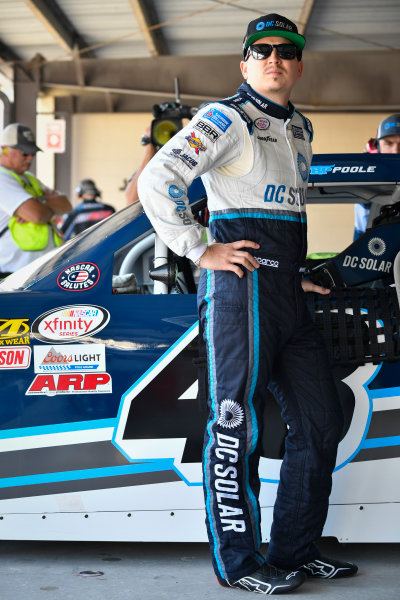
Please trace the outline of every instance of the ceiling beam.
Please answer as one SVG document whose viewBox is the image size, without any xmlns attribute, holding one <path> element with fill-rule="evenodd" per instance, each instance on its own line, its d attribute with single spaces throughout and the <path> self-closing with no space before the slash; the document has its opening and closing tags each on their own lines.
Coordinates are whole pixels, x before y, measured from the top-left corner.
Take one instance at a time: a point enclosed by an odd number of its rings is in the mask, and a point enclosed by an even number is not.
<svg viewBox="0 0 400 600">
<path fill-rule="evenodd" d="M 46 0 L 24 0 L 26 4 L 37 18 L 41 21 L 49 33 L 55 38 L 57 42 L 65 51 L 69 52 L 73 51 L 77 47 L 81 50 L 88 47 L 88 45 L 79 33 L 75 29 L 67 17 L 55 1 L 49 2 Z M 90 50 L 84 53 L 86 58 L 94 58 L 95 54 Z"/>
<path fill-rule="evenodd" d="M 303 0 L 303 4 L 301 10 L 298 23 L 298 30 L 300 34 L 304 35 L 309 21 L 314 4 L 315 0 Z"/>
<path fill-rule="evenodd" d="M 0 40 L 0 59 L 4 61 L 5 62 L 13 62 L 22 60 L 22 59 L 15 51 Z"/>
<path fill-rule="evenodd" d="M 167 43 L 163 34 L 161 28 L 149 29 L 153 26 L 159 24 L 159 20 L 152 0 L 130 0 L 131 7 L 140 28 L 148 49 L 152 57 L 169 54 Z"/>
<path fill-rule="evenodd" d="M 85 82 L 84 71 L 81 56 L 79 52 L 79 48 L 75 45 L 72 55 L 75 67 L 76 78 L 78 83 L 81 87 L 85 86 Z"/>
<path fill-rule="evenodd" d="M 125 107 L 129 101 L 133 112 L 151 110 L 152 103 L 174 98 L 173 80 L 179 73 L 180 95 L 184 103 L 199 105 L 205 101 L 227 97 L 241 84 L 242 80 L 238 67 L 239 59 L 238 55 L 213 56 L 213 67 L 211 71 L 209 56 L 201 57 L 165 56 L 154 58 L 81 60 L 90 86 L 80 87 L 76 84 L 76 74 L 72 61 L 49 62 L 41 67 L 41 90 L 52 95 L 76 95 L 113 93 L 118 97 L 118 110 L 124 110 L 119 106 L 120 99 Z M 298 109 L 322 111 L 382 110 L 385 106 L 388 111 L 400 109 L 400 82 L 393 78 L 392 74 L 398 66 L 398 53 L 391 51 L 355 51 L 351 53 L 344 51 L 305 51 L 304 56 L 304 71 L 293 91 L 293 102 Z M 374 86 L 371 87 L 371 72 L 375 73 Z M 207 81 L 206 89 L 203 81 Z"/>
</svg>

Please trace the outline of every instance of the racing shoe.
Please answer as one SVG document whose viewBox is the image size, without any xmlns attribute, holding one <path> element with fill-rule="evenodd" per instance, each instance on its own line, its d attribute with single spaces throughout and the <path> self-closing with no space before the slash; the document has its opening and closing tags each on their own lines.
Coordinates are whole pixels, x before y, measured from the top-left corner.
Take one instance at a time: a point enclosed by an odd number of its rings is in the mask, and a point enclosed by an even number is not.
<svg viewBox="0 0 400 600">
<path fill-rule="evenodd" d="M 335 559 L 324 557 L 320 557 L 298 568 L 298 570 L 304 573 L 311 578 L 321 578 L 334 579 L 351 576 L 357 573 L 358 569 L 357 565 Z"/>
<path fill-rule="evenodd" d="M 236 580 L 231 580 L 223 579 L 217 576 L 220 585 L 224 587 L 231 587 L 262 594 L 281 594 L 288 593 L 300 586 L 307 578 L 305 574 L 299 571 L 282 570 L 265 563 L 261 567 L 251 574 Z"/>
</svg>

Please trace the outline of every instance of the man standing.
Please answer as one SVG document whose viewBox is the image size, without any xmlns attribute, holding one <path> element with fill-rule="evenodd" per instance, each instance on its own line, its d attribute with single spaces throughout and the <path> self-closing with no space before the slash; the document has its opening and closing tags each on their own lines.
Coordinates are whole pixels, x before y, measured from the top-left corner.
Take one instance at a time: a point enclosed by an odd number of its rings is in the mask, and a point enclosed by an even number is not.
<svg viewBox="0 0 400 600">
<path fill-rule="evenodd" d="M 400 114 L 396 114 L 388 117 L 381 121 L 378 128 L 377 137 L 369 140 L 367 144 L 367 153 L 400 154 Z M 380 212 L 381 205 L 373 202 L 364 204 L 355 204 L 355 219 L 354 240 L 358 239 L 366 230 L 367 226 L 371 226 L 373 220 Z"/>
<path fill-rule="evenodd" d="M 69 240 L 83 231 L 115 213 L 115 209 L 110 205 L 105 204 L 100 201 L 101 193 L 92 179 L 82 179 L 75 190 L 78 197 L 81 201 L 64 220 L 60 228 L 65 240 Z"/>
<path fill-rule="evenodd" d="M 1 138 L 0 175 L 0 277 L 4 277 L 29 263 L 58 245 L 62 242 L 52 222 L 52 216 L 62 214 L 70 211 L 72 207 L 66 196 L 48 188 L 29 172 L 29 168 L 36 154 L 41 149 L 36 145 L 33 133 L 30 128 L 21 123 L 12 123 L 4 129 Z"/>
<path fill-rule="evenodd" d="M 139 197 L 156 230 L 174 252 L 188 257 L 203 268 L 198 291 L 199 311 L 208 354 L 210 416 L 205 434 L 203 470 L 207 526 L 214 568 L 220 585 L 267 594 L 287 593 L 301 585 L 307 577 L 337 577 L 357 572 L 355 565 L 321 557 L 315 543 L 323 531 L 343 418 L 324 348 L 306 307 L 304 291 L 330 292 L 301 279 L 306 252 L 306 194 L 311 158 L 312 123 L 295 110 L 289 99 L 292 88 L 303 72 L 302 52 L 305 42 L 294 23 L 275 13 L 250 21 L 244 41 L 241 71 L 245 80 L 234 97 L 210 104 L 198 112 L 194 119 L 157 153 L 139 179 Z M 261 543 L 258 468 L 266 386 L 273 390 L 288 428 L 267 557 L 260 554 Z M 187 203 L 186 189 L 197 175 L 202 177 L 207 192 L 211 234 L 215 242 L 206 247 L 202 239 L 202 227 L 194 221 Z"/>
</svg>

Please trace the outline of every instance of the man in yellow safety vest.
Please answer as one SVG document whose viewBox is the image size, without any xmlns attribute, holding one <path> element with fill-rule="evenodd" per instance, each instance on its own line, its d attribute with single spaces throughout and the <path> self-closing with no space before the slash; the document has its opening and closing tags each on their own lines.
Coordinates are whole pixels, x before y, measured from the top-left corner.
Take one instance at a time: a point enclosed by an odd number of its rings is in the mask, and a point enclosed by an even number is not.
<svg viewBox="0 0 400 600">
<path fill-rule="evenodd" d="M 40 149 L 36 144 L 33 132 L 29 127 L 21 123 L 11 123 L 3 130 L 1 138 L 0 173 L 0 278 L 4 277 L 29 263 L 50 250 L 61 244 L 62 240 L 52 222 L 53 216 L 67 213 L 73 208 L 66 195 L 50 189 L 41 182 L 28 170 L 36 154 Z"/>
</svg>

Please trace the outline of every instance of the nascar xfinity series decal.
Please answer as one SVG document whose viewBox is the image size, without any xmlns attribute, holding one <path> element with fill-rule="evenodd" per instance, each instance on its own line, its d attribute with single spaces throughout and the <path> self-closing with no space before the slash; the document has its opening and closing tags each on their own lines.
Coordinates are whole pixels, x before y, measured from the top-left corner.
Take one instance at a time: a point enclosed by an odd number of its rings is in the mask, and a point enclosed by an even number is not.
<svg viewBox="0 0 400 600">
<path fill-rule="evenodd" d="M 0 369 L 25 369 L 30 366 L 31 352 L 31 348 L 28 346 L 21 346 L 17 348 L 0 348 Z"/>
<path fill-rule="evenodd" d="M 38 346 L 34 346 L 34 367 L 35 373 L 54 372 L 91 372 L 95 371 L 100 372 L 106 371 L 105 348 L 104 344 L 81 344 L 77 345 L 55 345 L 50 347 Z"/>
<path fill-rule="evenodd" d="M 101 307 L 92 305 L 72 305 L 57 308 L 41 315 L 36 319 L 32 325 L 32 333 L 35 338 L 41 341 L 53 343 L 59 341 L 68 342 L 92 335 L 105 327 L 109 321 L 110 317 L 110 313 L 105 309 Z"/>
<path fill-rule="evenodd" d="M 100 271 L 98 266 L 92 263 L 77 263 L 79 264 L 70 265 L 60 273 L 57 279 L 57 283 L 60 288 L 67 291 L 85 291 L 94 287 L 100 279 Z"/>
<path fill-rule="evenodd" d="M 0 319 L 0 346 L 19 345 L 25 345 L 30 343 L 29 332 L 29 318 L 10 318 L 8 319 Z"/>
</svg>

